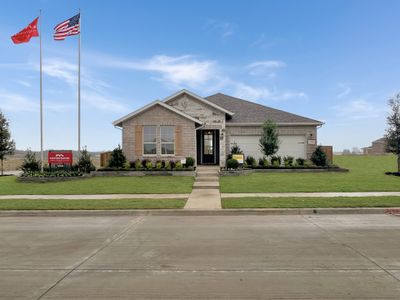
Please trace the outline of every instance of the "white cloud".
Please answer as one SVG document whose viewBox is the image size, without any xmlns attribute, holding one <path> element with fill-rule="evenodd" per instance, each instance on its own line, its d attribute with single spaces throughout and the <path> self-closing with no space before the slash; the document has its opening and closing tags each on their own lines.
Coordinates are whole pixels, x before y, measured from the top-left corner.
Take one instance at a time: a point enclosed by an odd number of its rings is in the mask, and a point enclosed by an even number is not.
<svg viewBox="0 0 400 300">
<path fill-rule="evenodd" d="M 32 85 L 29 81 L 21 80 L 16 80 L 17 83 L 23 86 L 28 87 L 32 87 Z"/>
<path fill-rule="evenodd" d="M 223 21 L 212 20 L 208 20 L 206 23 L 205 27 L 207 30 L 214 31 L 220 34 L 221 38 L 225 40 L 226 39 L 234 34 L 235 25 L 229 22 Z"/>
<path fill-rule="evenodd" d="M 39 96 L 35 99 L 33 99 L 24 95 L 3 90 L 0 90 L 0 108 L 5 111 L 12 112 L 39 112 L 40 103 Z M 43 98 L 43 107 L 44 111 L 58 112 L 67 110 L 73 108 L 73 105 L 63 102 L 47 101 Z"/>
<path fill-rule="evenodd" d="M 212 79 L 216 74 L 216 64 L 214 61 L 206 60 L 200 60 L 190 55 L 184 55 L 175 57 L 164 55 L 156 55 L 148 59 L 135 61 L 109 57 L 102 59 L 99 63 L 110 67 L 114 67 L 124 69 L 138 70 L 152 72 L 156 73 L 160 75 L 159 80 L 174 88 L 184 85 L 193 88 L 199 87 L 202 84 Z"/>
<path fill-rule="evenodd" d="M 270 79 L 276 76 L 275 72 L 273 70 L 284 67 L 287 65 L 283 62 L 278 60 L 266 60 L 264 61 L 257 61 L 249 64 L 245 67 L 249 70 L 249 74 L 254 76 L 265 75 L 263 76 L 267 75 Z"/>
<path fill-rule="evenodd" d="M 338 95 L 337 93 L 337 98 L 340 99 L 341 99 L 347 96 L 351 93 L 352 89 L 347 85 L 343 84 L 339 84 L 339 89 L 340 87 L 341 91 Z"/>
<path fill-rule="evenodd" d="M 70 63 L 64 60 L 56 58 L 52 58 L 45 60 L 43 66 L 43 73 L 47 75 L 48 76 L 61 79 L 71 85 L 77 83 L 77 65 L 75 64 Z"/>
<path fill-rule="evenodd" d="M 337 116 L 351 119 L 356 120 L 370 118 L 377 118 L 381 117 L 384 112 L 386 111 L 386 107 L 379 107 L 370 102 L 363 99 L 358 99 L 350 101 L 350 102 L 335 106 L 332 108 L 337 112 Z"/>
<path fill-rule="evenodd" d="M 90 91 L 84 91 L 81 98 L 82 104 L 87 104 L 99 110 L 105 111 L 116 112 L 127 112 L 128 108 L 119 101 L 98 93 Z"/>
</svg>

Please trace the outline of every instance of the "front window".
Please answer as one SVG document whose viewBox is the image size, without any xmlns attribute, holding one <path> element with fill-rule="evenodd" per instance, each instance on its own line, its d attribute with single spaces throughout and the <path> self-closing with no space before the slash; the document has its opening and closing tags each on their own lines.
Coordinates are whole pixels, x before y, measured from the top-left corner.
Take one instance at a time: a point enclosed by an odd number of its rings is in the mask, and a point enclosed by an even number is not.
<svg viewBox="0 0 400 300">
<path fill-rule="evenodd" d="M 156 155 L 157 151 L 156 132 L 156 126 L 144 126 L 143 135 L 143 151 L 144 155 Z"/>
<path fill-rule="evenodd" d="M 161 153 L 163 155 L 174 155 L 175 151 L 175 136 L 174 138 L 175 127 L 173 126 L 161 126 Z"/>
</svg>

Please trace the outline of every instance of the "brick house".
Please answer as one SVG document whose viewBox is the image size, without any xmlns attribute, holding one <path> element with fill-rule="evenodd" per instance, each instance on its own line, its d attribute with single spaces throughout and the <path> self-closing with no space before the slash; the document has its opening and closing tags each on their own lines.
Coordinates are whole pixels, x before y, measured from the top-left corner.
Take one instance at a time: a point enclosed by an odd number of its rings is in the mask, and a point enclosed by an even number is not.
<svg viewBox="0 0 400 300">
<path fill-rule="evenodd" d="M 387 141 L 385 137 L 383 137 L 372 142 L 371 146 L 362 148 L 364 156 L 365 155 L 380 155 L 385 154 L 387 153 L 386 149 L 386 145 Z"/>
<path fill-rule="evenodd" d="M 309 158 L 317 145 L 317 128 L 321 126 L 322 122 L 226 95 L 220 93 L 203 98 L 187 90 L 182 90 L 160 101 L 157 100 L 113 122 L 114 126 L 122 128 L 122 148 L 128 160 L 133 161 L 137 159 L 164 160 L 176 160 L 183 159 L 189 156 L 195 158 L 197 164 L 210 164 L 224 166 L 227 155 L 234 144 L 238 145 L 243 151 L 246 156 L 250 155 L 257 159 L 263 156 L 259 146 L 259 141 L 262 131 L 262 125 L 265 120 L 270 119 L 277 123 L 280 142 L 279 155 L 288 155 L 296 157 Z"/>
</svg>

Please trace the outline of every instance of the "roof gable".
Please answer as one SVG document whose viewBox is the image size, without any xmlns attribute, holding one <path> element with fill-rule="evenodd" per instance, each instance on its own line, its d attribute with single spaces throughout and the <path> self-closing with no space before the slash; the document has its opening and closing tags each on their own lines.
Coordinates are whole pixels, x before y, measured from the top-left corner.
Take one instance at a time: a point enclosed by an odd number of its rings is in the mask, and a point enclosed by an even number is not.
<svg viewBox="0 0 400 300">
<path fill-rule="evenodd" d="M 286 124 L 313 125 L 322 125 L 323 122 L 276 109 L 242 99 L 218 93 L 204 98 L 209 101 L 227 109 L 233 112 L 234 114 L 231 119 L 227 120 L 227 125 L 232 124 L 230 125 L 262 124 L 267 118 L 279 124 L 285 125 Z"/>
<path fill-rule="evenodd" d="M 203 123 L 199 120 L 177 109 L 176 109 L 169 105 L 165 103 L 158 100 L 157 100 L 125 116 L 113 122 L 113 125 L 116 126 L 121 127 L 123 122 L 138 115 L 143 112 L 144 112 L 153 107 L 157 105 L 159 105 L 173 112 L 198 124 L 202 124 Z"/>
<path fill-rule="evenodd" d="M 217 104 L 207 100 L 208 99 L 199 96 L 185 89 L 182 89 L 182 90 L 172 95 L 167 97 L 168 98 L 163 99 L 163 102 L 167 103 L 172 100 L 184 94 L 185 94 L 189 95 L 197 100 L 222 112 L 229 115 L 229 116 L 233 116 L 235 114 L 234 113 L 227 109 Z"/>
</svg>

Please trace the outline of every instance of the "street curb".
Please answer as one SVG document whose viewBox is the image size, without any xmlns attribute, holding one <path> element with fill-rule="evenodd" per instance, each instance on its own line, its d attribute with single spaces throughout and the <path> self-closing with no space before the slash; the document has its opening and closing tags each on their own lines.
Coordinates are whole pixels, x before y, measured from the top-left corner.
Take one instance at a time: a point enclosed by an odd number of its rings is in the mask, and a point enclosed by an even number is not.
<svg viewBox="0 0 400 300">
<path fill-rule="evenodd" d="M 211 210 L 182 210 L 171 209 L 125 210 L 38 210 L 4 211 L 0 211 L 0 217 L 20 217 L 24 216 L 29 217 L 72 217 L 95 216 L 233 216 L 256 215 L 331 215 L 354 214 L 400 214 L 400 208 L 314 208 L 306 208 L 302 209 L 233 209 Z"/>
</svg>

